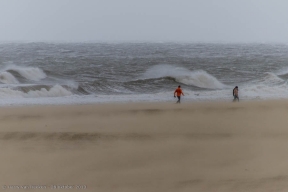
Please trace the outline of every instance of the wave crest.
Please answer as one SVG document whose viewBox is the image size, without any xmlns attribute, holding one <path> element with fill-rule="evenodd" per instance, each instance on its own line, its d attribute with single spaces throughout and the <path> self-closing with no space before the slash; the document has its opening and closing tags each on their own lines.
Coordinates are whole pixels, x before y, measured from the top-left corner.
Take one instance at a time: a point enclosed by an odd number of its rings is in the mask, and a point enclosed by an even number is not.
<svg viewBox="0 0 288 192">
<path fill-rule="evenodd" d="M 25 94 L 24 97 L 55 97 L 69 96 L 73 94 L 72 93 L 61 86 L 60 85 L 56 85 L 54 86 L 48 90 L 44 88 L 41 88 L 41 90 L 30 91 Z"/>
<path fill-rule="evenodd" d="M 16 84 L 20 83 L 18 81 L 11 73 L 7 72 L 1 72 L 0 75 L 0 82 L 6 84 Z"/>
<path fill-rule="evenodd" d="M 258 80 L 260 81 L 255 83 L 258 84 L 262 84 L 269 85 L 271 86 L 280 84 L 285 83 L 285 80 L 282 79 L 275 74 L 270 72 L 266 72 L 263 77 Z"/>
<path fill-rule="evenodd" d="M 10 68 L 9 70 L 15 71 L 17 72 L 23 77 L 30 80 L 37 81 L 38 81 L 47 77 L 43 70 L 38 68 L 29 67 L 25 68 L 21 67 L 16 67 L 18 68 Z"/>
<path fill-rule="evenodd" d="M 39 90 L 31 90 L 26 93 L 22 91 L 9 88 L 0 88 L 0 98 L 32 98 L 51 97 L 59 97 L 68 96 L 72 95 L 72 93 L 64 88 L 60 85 L 56 85 L 50 88 L 42 88 Z"/>
<path fill-rule="evenodd" d="M 181 67 L 176 67 L 169 65 L 157 65 L 150 68 L 144 73 L 143 78 L 145 79 L 158 78 L 162 78 L 167 77 L 175 79 L 175 81 L 188 85 L 191 85 L 202 88 L 215 89 L 221 89 L 225 87 L 225 85 L 218 80 L 218 79 L 213 76 L 202 70 L 192 71 L 189 70 Z"/>
</svg>

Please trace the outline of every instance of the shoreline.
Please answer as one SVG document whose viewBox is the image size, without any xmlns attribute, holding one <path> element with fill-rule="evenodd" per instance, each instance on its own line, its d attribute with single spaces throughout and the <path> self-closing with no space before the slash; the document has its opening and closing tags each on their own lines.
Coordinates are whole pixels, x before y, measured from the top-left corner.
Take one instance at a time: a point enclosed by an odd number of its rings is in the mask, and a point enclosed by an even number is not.
<svg viewBox="0 0 288 192">
<path fill-rule="evenodd" d="M 177 100 L 175 98 L 168 100 L 156 100 L 158 99 L 152 100 L 139 100 L 131 101 L 133 100 L 121 101 L 105 101 L 79 100 L 74 102 L 70 101 L 65 103 L 66 102 L 57 101 L 58 97 L 54 97 L 50 98 L 44 98 L 45 99 L 51 99 L 56 101 L 50 103 L 48 102 L 42 102 L 44 103 L 38 102 L 29 102 L 27 103 L 17 102 L 17 99 L 13 99 L 8 102 L 3 104 L 0 103 L 0 107 L 12 106 L 19 107 L 24 106 L 22 107 L 29 106 L 58 106 L 56 105 L 65 106 L 75 106 L 88 105 L 117 104 L 134 104 L 149 103 L 153 104 L 162 103 L 176 103 Z M 233 102 L 233 98 L 231 96 L 231 99 L 196 99 L 181 99 L 181 104 L 198 103 L 226 103 Z M 276 101 L 281 101 L 288 100 L 288 96 L 287 98 L 267 98 L 259 99 L 261 98 L 247 99 L 241 99 L 240 97 L 240 103 L 243 102 L 249 102 Z M 28 98 L 26 99 L 33 100 L 33 98 L 32 98 Z"/>
<path fill-rule="evenodd" d="M 125 105 L 139 105 L 137 104 L 144 105 L 156 105 L 161 104 L 159 105 L 166 104 L 176 104 L 176 100 L 165 101 L 161 101 L 155 100 L 157 101 L 124 101 L 104 102 L 89 102 L 69 103 L 46 103 L 26 104 L 8 104 L 0 105 L 0 108 L 12 108 L 33 107 L 51 107 L 72 106 L 95 106 L 99 105 L 101 106 L 108 105 L 106 106 L 113 105 L 120 105 L 118 106 Z M 233 102 L 233 98 L 230 99 L 232 100 L 187 100 L 181 101 L 181 103 L 176 105 L 189 105 L 194 104 L 198 105 L 205 104 L 222 104 L 235 103 L 233 104 L 240 103 L 254 103 L 254 102 L 258 103 L 264 102 L 262 103 L 269 102 L 283 102 L 288 101 L 288 98 L 278 98 L 258 99 L 249 99 L 241 100 L 241 98 L 239 102 Z"/>
</svg>

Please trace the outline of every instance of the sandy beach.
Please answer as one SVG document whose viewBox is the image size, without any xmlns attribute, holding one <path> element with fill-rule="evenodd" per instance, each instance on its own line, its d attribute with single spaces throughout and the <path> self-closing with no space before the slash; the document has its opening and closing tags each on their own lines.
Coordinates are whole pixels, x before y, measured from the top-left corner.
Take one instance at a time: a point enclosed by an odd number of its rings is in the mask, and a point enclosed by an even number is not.
<svg viewBox="0 0 288 192">
<path fill-rule="evenodd" d="M 32 191 L 58 191 L 97 191 L 145 192 L 206 191 L 288 191 L 288 152 L 287 148 L 288 136 L 288 100 L 279 101 L 265 101 L 232 103 L 183 103 L 179 105 L 172 103 L 99 104 L 95 105 L 14 107 L 0 109 L 0 152 L 1 156 L 0 171 L 0 186 L 2 191 L 22 191 L 28 189 Z"/>
</svg>

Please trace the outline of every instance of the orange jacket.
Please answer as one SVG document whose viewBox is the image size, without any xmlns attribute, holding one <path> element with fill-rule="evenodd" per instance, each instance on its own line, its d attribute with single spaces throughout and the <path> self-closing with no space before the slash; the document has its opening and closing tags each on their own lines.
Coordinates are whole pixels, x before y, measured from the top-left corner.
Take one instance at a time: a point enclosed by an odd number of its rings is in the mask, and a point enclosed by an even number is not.
<svg viewBox="0 0 288 192">
<path fill-rule="evenodd" d="M 183 93 L 181 88 L 177 88 L 174 93 L 174 96 L 176 92 L 177 94 L 177 96 L 181 96 L 181 93 L 184 97 L 184 93 Z"/>
</svg>

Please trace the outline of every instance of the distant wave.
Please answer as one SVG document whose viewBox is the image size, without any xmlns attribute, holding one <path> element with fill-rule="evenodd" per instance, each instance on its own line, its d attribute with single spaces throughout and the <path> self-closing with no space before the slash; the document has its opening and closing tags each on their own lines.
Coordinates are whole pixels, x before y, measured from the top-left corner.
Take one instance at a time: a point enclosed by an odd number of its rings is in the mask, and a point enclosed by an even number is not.
<svg viewBox="0 0 288 192">
<path fill-rule="evenodd" d="M 4 71 L 5 72 L 1 72 L 0 75 L 0 82 L 4 84 L 18 84 L 19 82 L 11 73 Z"/>
<path fill-rule="evenodd" d="M 277 71 L 276 74 L 277 75 L 281 78 L 286 79 L 284 80 L 288 80 L 288 67 L 286 67 L 282 68 L 282 69 Z"/>
<path fill-rule="evenodd" d="M 182 83 L 187 85 L 191 85 L 202 88 L 215 89 L 221 89 L 226 87 L 226 86 L 213 76 L 202 70 L 192 71 L 189 70 L 181 67 L 177 67 L 170 65 L 157 65 L 150 68 L 144 73 L 143 78 L 144 79 L 159 78 L 163 78 L 165 77 L 175 79 L 176 82 Z"/>
<path fill-rule="evenodd" d="M 273 73 L 267 72 L 266 74 L 265 72 L 264 80 L 266 83 L 275 84 L 281 83 L 285 82 L 285 80 L 281 78 L 277 75 Z"/>
<path fill-rule="evenodd" d="M 288 73 L 288 67 L 285 67 L 281 69 L 276 72 L 276 74 L 280 76 L 285 75 L 287 75 Z"/>
<path fill-rule="evenodd" d="M 52 97 L 60 97 L 72 95 L 73 89 L 68 86 L 62 85 L 56 83 L 56 85 L 46 84 L 45 82 L 38 82 L 43 79 L 47 77 L 46 73 L 42 69 L 35 67 L 21 67 L 11 64 L 1 69 L 0 70 L 0 83 L 2 83 L 0 90 L 0 98 L 29 98 Z M 30 82 L 38 81 L 37 84 L 31 83 L 26 83 L 30 81 Z M 81 92 L 81 90 L 78 91 Z M 77 93 L 77 88 L 76 91 Z"/>
<path fill-rule="evenodd" d="M 168 80 L 169 81 L 175 81 L 177 80 L 173 77 L 168 77 L 164 76 L 166 77 L 151 78 L 147 78 L 134 80 L 126 82 L 124 83 L 128 83 L 133 85 L 134 84 L 136 85 L 137 84 L 141 85 L 142 84 L 154 83 L 158 81 Z"/>
<path fill-rule="evenodd" d="M 14 71 L 18 73 L 23 77 L 30 80 L 37 81 L 38 81 L 47 77 L 47 76 L 43 70 L 39 68 L 35 67 L 21 67 L 14 65 L 13 65 L 5 68 L 6 71 Z"/>
<path fill-rule="evenodd" d="M 35 81 L 38 81 L 47 77 L 47 76 L 43 70 L 39 68 L 35 67 L 21 67 L 14 65 L 9 65 L 0 71 L 0 82 L 4 84 L 17 84 L 23 80 L 23 79 Z"/>
<path fill-rule="evenodd" d="M 72 93 L 64 88 L 60 85 L 55 85 L 48 90 L 44 88 L 41 88 L 41 90 L 31 91 L 30 91 L 23 96 L 25 97 L 59 97 L 72 95 Z"/>
<path fill-rule="evenodd" d="M 34 90 L 30 88 L 31 90 L 22 91 L 23 87 L 22 89 L 18 88 L 20 90 L 8 88 L 0 88 L 0 98 L 31 98 L 50 97 L 59 97 L 68 96 L 72 95 L 72 92 L 69 91 L 64 88 L 60 85 L 56 85 L 51 87 L 45 88 L 40 88 L 40 90 Z"/>
<path fill-rule="evenodd" d="M 274 73 L 270 72 L 265 72 L 267 73 L 264 73 L 262 77 L 251 82 L 249 83 L 256 85 L 261 85 L 270 86 L 279 85 L 285 83 L 286 81 Z"/>
</svg>

